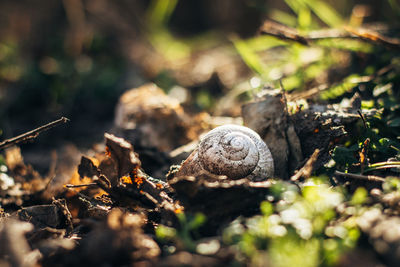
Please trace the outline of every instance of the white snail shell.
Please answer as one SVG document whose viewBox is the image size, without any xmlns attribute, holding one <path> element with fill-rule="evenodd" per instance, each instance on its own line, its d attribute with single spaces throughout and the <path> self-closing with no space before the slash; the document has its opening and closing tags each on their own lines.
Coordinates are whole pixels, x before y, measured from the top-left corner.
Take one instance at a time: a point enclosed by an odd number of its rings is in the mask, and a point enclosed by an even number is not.
<svg viewBox="0 0 400 267">
<path fill-rule="evenodd" d="M 175 176 L 189 175 L 194 176 L 201 171 L 206 171 L 215 175 L 224 175 L 231 179 L 238 179 L 247 177 L 251 180 L 264 180 L 269 177 L 272 177 L 274 173 L 274 165 L 271 153 L 267 146 L 257 133 L 247 127 L 235 125 L 225 125 L 213 129 L 202 138 L 197 148 L 185 161 L 178 172 Z"/>
</svg>

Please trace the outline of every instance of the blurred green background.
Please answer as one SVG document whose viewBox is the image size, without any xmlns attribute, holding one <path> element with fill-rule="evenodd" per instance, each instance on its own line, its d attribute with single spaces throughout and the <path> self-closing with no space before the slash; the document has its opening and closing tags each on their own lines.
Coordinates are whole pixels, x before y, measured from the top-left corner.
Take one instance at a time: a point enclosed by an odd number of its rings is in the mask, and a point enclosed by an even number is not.
<svg viewBox="0 0 400 267">
<path fill-rule="evenodd" d="M 120 94 L 125 90 L 150 81 L 155 82 L 167 92 L 179 86 L 186 87 L 189 97 L 184 104 L 194 110 L 206 110 L 225 115 L 238 115 L 236 110 L 220 109 L 223 105 L 220 99 L 239 96 L 268 82 L 274 85 L 282 78 L 287 90 L 304 90 L 322 83 L 329 83 L 347 78 L 353 73 L 362 74 L 369 65 L 368 60 L 372 60 L 374 65 L 372 72 L 387 63 L 382 63 L 372 55 L 377 51 L 368 44 L 343 43 L 325 44 L 325 46 L 337 46 L 348 53 L 338 55 L 336 50 L 310 50 L 297 44 L 283 42 L 272 37 L 258 36 L 257 32 L 265 19 L 271 19 L 296 28 L 303 33 L 316 29 L 348 25 L 357 26 L 377 22 L 394 26 L 400 19 L 400 6 L 397 0 L 374 1 L 338 0 L 333 1 L 305 0 L 265 1 L 259 0 L 202 0 L 151 0 L 121 1 L 101 0 L 26 1 L 1 0 L 0 6 L 0 126 L 2 139 L 8 138 L 62 116 L 71 118 L 70 126 L 53 130 L 52 138 L 41 140 L 46 145 L 65 139 L 89 146 L 94 140 L 101 140 L 104 131 L 111 127 L 116 103 Z M 328 69 L 336 70 L 325 77 Z"/>
</svg>

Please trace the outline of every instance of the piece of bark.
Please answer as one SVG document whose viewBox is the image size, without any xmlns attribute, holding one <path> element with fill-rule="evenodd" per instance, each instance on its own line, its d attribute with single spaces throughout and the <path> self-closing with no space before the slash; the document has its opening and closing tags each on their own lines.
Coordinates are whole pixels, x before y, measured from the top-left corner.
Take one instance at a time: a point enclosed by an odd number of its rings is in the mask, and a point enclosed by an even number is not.
<svg viewBox="0 0 400 267">
<path fill-rule="evenodd" d="M 48 227 L 60 229 L 67 229 L 67 233 L 68 232 L 72 231 L 72 217 L 66 205 L 65 200 L 54 200 L 52 204 L 48 205 L 41 205 L 26 207 L 18 210 L 16 214 L 19 219 L 23 221 L 27 221 L 33 224 L 37 228 L 39 229 Z"/>
<path fill-rule="evenodd" d="M 321 151 L 313 167 L 316 170 L 328 162 L 331 158 L 330 151 L 345 138 L 350 135 L 357 136 L 360 128 L 355 124 L 363 122 L 357 110 L 353 109 L 352 107 L 344 108 L 339 105 L 320 105 L 314 104 L 303 110 L 294 114 L 290 117 L 293 123 L 297 135 L 301 141 L 301 146 L 304 158 L 310 157 L 317 148 Z M 364 117 L 368 118 L 376 114 L 377 110 L 361 110 Z"/>
<path fill-rule="evenodd" d="M 358 121 L 361 122 L 360 112 L 365 117 L 373 116 L 377 111 L 375 110 L 358 110 L 352 106 L 359 107 L 354 103 L 348 107 L 344 107 L 340 105 L 320 105 L 316 104 L 310 105 L 298 112 L 290 115 L 286 113 L 285 98 L 274 90 L 265 90 L 256 100 L 242 106 L 242 113 L 245 125 L 259 133 L 270 149 L 274 159 L 276 176 L 282 178 L 288 178 L 287 175 L 293 175 L 293 172 L 306 162 L 301 159 L 310 157 L 316 149 L 321 150 L 313 165 L 313 169 L 317 170 L 331 159 L 330 151 L 338 143 L 350 133 L 357 134 L 355 125 Z"/>
<path fill-rule="evenodd" d="M 291 121 L 288 118 L 286 111 L 286 105 L 282 93 L 270 92 L 252 102 L 242 105 L 242 114 L 245 126 L 250 128 L 257 132 L 268 146 L 274 159 L 275 172 L 275 176 L 284 179 L 288 179 L 290 175 L 299 164 L 303 157 L 300 143 Z"/>
</svg>

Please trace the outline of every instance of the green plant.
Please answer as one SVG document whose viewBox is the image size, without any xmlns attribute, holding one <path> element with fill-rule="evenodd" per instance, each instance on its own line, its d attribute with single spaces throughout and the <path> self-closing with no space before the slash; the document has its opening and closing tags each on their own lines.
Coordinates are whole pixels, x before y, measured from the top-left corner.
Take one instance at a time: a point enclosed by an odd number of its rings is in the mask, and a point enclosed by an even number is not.
<svg viewBox="0 0 400 267">
<path fill-rule="evenodd" d="M 224 242 L 236 246 L 239 251 L 255 265 L 259 262 L 267 262 L 273 266 L 292 266 L 296 265 L 307 266 L 333 265 L 339 260 L 340 256 L 355 247 L 360 233 L 352 218 L 344 221 L 339 220 L 340 216 L 336 209 L 341 205 L 351 205 L 356 206 L 365 202 L 365 190 L 361 189 L 350 199 L 341 188 L 331 188 L 325 177 L 310 179 L 300 190 L 283 182 L 278 182 L 273 190 L 273 195 L 274 202 L 262 202 L 261 207 L 262 214 L 248 219 L 242 224 L 237 220 L 230 225 L 224 232 Z"/>
<path fill-rule="evenodd" d="M 171 243 L 177 248 L 181 250 L 183 249 L 191 252 L 195 252 L 197 243 L 193 236 L 196 236 L 196 231 L 206 222 L 206 218 L 203 214 L 199 213 L 192 215 L 187 215 L 184 213 L 178 213 L 177 217 L 179 221 L 179 225 L 176 229 L 168 226 L 160 225 L 156 228 L 156 236 L 159 241 L 163 243 Z"/>
</svg>

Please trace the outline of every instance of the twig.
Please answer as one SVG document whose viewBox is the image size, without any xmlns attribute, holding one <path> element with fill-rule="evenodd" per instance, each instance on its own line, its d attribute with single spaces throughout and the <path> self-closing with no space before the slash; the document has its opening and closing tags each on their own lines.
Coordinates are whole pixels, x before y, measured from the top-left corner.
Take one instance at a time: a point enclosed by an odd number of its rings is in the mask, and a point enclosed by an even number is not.
<svg viewBox="0 0 400 267">
<path fill-rule="evenodd" d="M 78 184 L 80 185 L 66 184 L 64 185 L 66 189 L 67 188 L 77 188 L 91 186 L 98 186 L 98 184 L 96 183 L 89 183 L 85 184 Z"/>
<path fill-rule="evenodd" d="M 361 111 L 361 110 L 358 109 L 357 112 L 362 120 L 363 122 L 364 128 L 367 129 L 367 126 L 366 121 Z"/>
<path fill-rule="evenodd" d="M 54 149 L 51 153 L 51 160 L 48 173 L 46 177 L 46 181 L 47 179 L 48 181 L 43 191 L 46 191 L 49 187 L 52 182 L 56 177 L 57 158 L 58 156 L 55 150 Z"/>
<path fill-rule="evenodd" d="M 90 206 L 97 207 L 101 206 L 103 207 L 105 206 L 104 203 L 98 200 L 81 193 L 73 188 L 66 188 L 71 191 L 72 191 L 78 195 L 80 200 L 86 203 L 90 204 Z"/>
<path fill-rule="evenodd" d="M 48 176 L 47 180 L 48 178 L 48 180 L 45 187 L 44 186 L 43 192 L 48 190 L 49 187 L 52 182 L 56 177 L 56 175 L 50 177 Z"/>
<path fill-rule="evenodd" d="M 345 30 L 354 35 L 358 37 L 362 40 L 375 44 L 380 44 L 388 48 L 395 49 L 400 49 L 400 40 L 396 38 L 392 38 L 390 37 L 384 36 L 375 31 L 369 29 L 357 28 L 345 27 Z"/>
<path fill-rule="evenodd" d="M 365 180 L 377 182 L 385 182 L 385 179 L 381 177 L 377 176 L 369 175 L 364 175 L 356 174 L 346 173 L 338 171 L 335 171 L 334 174 L 336 175 L 345 177 L 354 179 Z"/>
<path fill-rule="evenodd" d="M 261 34 L 265 34 L 273 36 L 283 40 L 288 40 L 297 42 L 304 45 L 308 45 L 309 41 L 303 36 L 299 35 L 296 29 L 287 26 L 273 21 L 267 20 L 263 25 L 260 30 Z"/>
<path fill-rule="evenodd" d="M 328 29 L 313 31 L 306 35 L 302 35 L 298 33 L 296 29 L 287 26 L 273 21 L 268 20 L 260 27 L 260 33 L 273 36 L 280 39 L 285 40 L 293 41 L 299 43 L 303 45 L 310 45 L 310 43 L 315 43 L 316 41 L 330 39 L 355 39 L 365 41 L 377 45 L 382 45 L 388 48 L 393 49 L 400 49 L 400 40 L 396 38 L 392 38 L 384 36 L 373 30 L 369 29 L 362 28 L 358 28 L 344 27 L 344 29 Z"/>
<path fill-rule="evenodd" d="M 25 142 L 33 139 L 37 137 L 41 132 L 46 131 L 50 129 L 59 125 L 67 123 L 70 119 L 63 117 L 59 119 L 54 121 L 30 131 L 9 139 L 7 139 L 0 143 L 0 149 L 3 149 L 15 144 L 17 144 L 21 142 Z"/>
<path fill-rule="evenodd" d="M 51 159 L 49 167 L 49 170 L 47 174 L 47 177 L 54 177 L 56 175 L 56 171 L 57 165 L 58 155 L 56 151 L 57 150 L 52 150 L 51 153 Z"/>
<path fill-rule="evenodd" d="M 303 177 L 307 178 L 311 176 L 313 170 L 313 166 L 316 161 L 318 158 L 320 151 L 319 149 L 316 149 L 307 161 L 305 165 L 295 174 L 290 178 L 292 179 L 290 180 L 295 181 Z"/>
<path fill-rule="evenodd" d="M 284 111 L 286 115 L 287 118 L 288 116 L 288 103 L 286 95 L 286 92 L 282 82 L 282 79 L 279 79 L 280 87 L 281 87 L 283 102 L 284 100 L 285 109 Z"/>
</svg>

